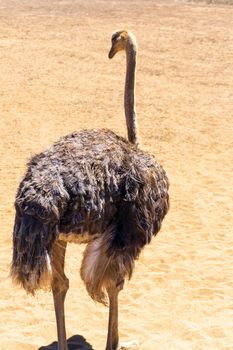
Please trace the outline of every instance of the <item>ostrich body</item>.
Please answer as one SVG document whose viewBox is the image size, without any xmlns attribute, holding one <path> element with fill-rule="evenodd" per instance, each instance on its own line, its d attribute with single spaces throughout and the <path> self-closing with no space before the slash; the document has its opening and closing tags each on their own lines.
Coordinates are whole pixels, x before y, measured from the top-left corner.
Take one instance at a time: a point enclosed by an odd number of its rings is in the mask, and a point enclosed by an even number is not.
<svg viewBox="0 0 233 350">
<path fill-rule="evenodd" d="M 106 350 L 116 350 L 118 346 L 118 293 L 123 287 L 125 279 L 131 277 L 135 261 L 143 248 L 159 230 L 163 219 L 169 207 L 168 190 L 168 180 L 163 169 L 152 156 L 140 150 L 137 145 L 137 136 L 136 115 L 134 109 L 134 92 L 136 57 L 136 42 L 132 34 L 126 31 L 119 31 L 112 35 L 112 45 L 108 58 L 112 58 L 119 50 L 125 50 L 127 63 L 125 90 L 125 111 L 129 141 L 106 129 L 100 130 L 85 130 L 70 134 L 62 138 L 46 151 L 34 156 L 29 163 L 26 174 L 20 184 L 15 201 L 16 215 L 13 236 L 13 256 L 11 272 L 13 279 L 24 287 L 26 291 L 33 294 L 37 289 L 49 287 L 53 293 L 57 325 L 59 350 L 67 350 L 64 310 L 64 301 L 70 283 L 64 273 L 64 262 L 67 242 L 87 243 L 81 267 L 81 277 L 90 296 L 95 300 L 105 304 L 107 295 L 109 300 L 109 320 Z"/>
</svg>

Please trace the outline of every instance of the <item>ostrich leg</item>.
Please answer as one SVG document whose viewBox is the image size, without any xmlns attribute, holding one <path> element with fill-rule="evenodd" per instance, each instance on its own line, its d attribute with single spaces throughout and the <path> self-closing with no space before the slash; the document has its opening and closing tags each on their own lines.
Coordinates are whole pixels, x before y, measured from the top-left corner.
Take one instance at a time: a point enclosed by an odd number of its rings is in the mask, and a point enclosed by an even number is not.
<svg viewBox="0 0 233 350">
<path fill-rule="evenodd" d="M 119 343 L 118 326 L 118 296 L 119 292 L 123 289 L 124 281 L 119 282 L 115 287 L 111 287 L 107 289 L 107 291 L 109 299 L 109 315 L 108 332 L 106 348 L 106 350 L 117 350 L 118 348 Z"/>
<path fill-rule="evenodd" d="M 66 277 L 64 273 L 64 267 L 66 247 L 67 243 L 62 241 L 56 241 L 53 247 L 52 254 L 51 264 L 52 270 L 52 288 L 54 303 L 56 318 L 57 327 L 58 343 L 58 350 L 68 350 L 66 338 L 65 322 L 64 305 L 65 298 L 67 291 L 69 287 L 69 281 Z"/>
</svg>

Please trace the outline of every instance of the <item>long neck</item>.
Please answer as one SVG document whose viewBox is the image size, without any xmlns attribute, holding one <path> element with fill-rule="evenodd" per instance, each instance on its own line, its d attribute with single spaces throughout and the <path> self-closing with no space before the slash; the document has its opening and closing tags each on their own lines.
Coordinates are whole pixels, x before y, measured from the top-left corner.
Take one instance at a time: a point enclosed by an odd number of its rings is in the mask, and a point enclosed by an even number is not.
<svg viewBox="0 0 233 350">
<path fill-rule="evenodd" d="M 124 100 L 125 114 L 127 126 L 128 135 L 128 139 L 131 143 L 136 144 L 137 144 L 137 126 L 136 113 L 134 107 L 134 101 L 135 79 L 136 57 L 136 46 L 131 42 L 129 42 L 126 49 L 126 59 L 127 63 L 126 72 L 125 87 Z"/>
</svg>

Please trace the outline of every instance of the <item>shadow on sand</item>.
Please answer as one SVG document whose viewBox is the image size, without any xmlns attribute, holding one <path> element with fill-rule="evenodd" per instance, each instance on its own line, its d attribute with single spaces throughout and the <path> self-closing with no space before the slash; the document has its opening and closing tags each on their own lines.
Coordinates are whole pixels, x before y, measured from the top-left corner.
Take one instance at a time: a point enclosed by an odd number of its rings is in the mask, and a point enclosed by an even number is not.
<svg viewBox="0 0 233 350">
<path fill-rule="evenodd" d="M 80 335 L 73 335 L 73 336 L 68 339 L 67 338 L 68 348 L 70 350 L 94 350 L 92 346 L 88 343 L 84 337 Z M 41 346 L 43 347 L 38 348 L 38 350 L 57 350 L 58 348 L 58 344 L 56 341 L 46 346 Z"/>
</svg>

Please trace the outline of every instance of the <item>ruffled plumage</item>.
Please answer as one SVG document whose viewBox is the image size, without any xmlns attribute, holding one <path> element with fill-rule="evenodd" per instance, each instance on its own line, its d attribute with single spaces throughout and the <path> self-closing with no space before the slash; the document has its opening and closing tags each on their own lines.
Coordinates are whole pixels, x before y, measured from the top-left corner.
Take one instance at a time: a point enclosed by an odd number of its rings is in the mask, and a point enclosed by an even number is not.
<svg viewBox="0 0 233 350">
<path fill-rule="evenodd" d="M 153 157 L 142 151 L 127 141 L 108 130 L 85 130 L 63 137 L 49 149 L 33 157 L 29 163 L 26 174 L 20 184 L 16 198 L 16 217 L 13 237 L 14 249 L 12 267 L 12 275 L 30 292 L 34 292 L 40 285 L 40 277 L 46 269 L 46 254 L 50 254 L 53 243 L 58 238 L 60 233 L 80 235 L 86 232 L 93 237 L 104 236 L 104 254 L 111 258 L 111 267 L 115 256 L 115 270 L 119 269 L 123 271 L 125 266 L 124 277 L 132 275 L 133 262 L 138 256 L 143 246 L 151 241 L 152 236 L 158 232 L 169 207 L 168 180 L 164 170 Z M 102 299 L 97 296 L 98 293 L 92 285 L 89 289 L 89 294 L 95 299 Z"/>
</svg>

